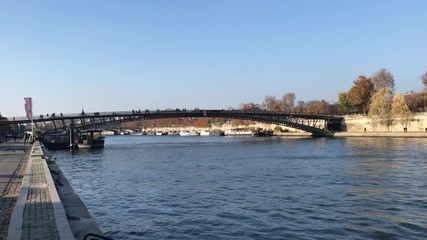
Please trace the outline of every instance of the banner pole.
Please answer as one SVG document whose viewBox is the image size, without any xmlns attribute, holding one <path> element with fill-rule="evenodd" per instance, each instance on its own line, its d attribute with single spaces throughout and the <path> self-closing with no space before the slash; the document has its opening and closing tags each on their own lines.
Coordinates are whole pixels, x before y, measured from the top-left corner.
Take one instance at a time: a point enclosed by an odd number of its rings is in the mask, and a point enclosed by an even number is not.
<svg viewBox="0 0 427 240">
<path fill-rule="evenodd" d="M 33 114 L 33 103 L 31 99 L 31 119 L 32 133 L 32 138 L 34 138 L 34 129 Z"/>
</svg>

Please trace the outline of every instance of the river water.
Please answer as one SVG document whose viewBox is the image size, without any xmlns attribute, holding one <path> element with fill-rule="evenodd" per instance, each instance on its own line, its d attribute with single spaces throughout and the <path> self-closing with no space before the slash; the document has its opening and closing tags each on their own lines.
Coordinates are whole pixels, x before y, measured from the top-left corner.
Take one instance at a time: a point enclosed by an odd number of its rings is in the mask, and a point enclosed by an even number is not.
<svg viewBox="0 0 427 240">
<path fill-rule="evenodd" d="M 427 239 L 427 139 L 353 138 L 341 139 L 321 138 L 203 137 L 156 136 L 113 136 L 106 138 L 105 148 L 98 150 L 80 150 L 73 154 L 67 151 L 51 151 L 62 170 L 107 236 L 117 239 Z"/>
</svg>

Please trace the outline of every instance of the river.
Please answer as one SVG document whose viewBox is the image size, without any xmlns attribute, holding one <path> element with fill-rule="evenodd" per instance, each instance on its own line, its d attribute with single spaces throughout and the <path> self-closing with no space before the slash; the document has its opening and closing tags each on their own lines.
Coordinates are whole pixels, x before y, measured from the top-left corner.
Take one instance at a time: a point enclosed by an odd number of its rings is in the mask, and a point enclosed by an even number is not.
<svg viewBox="0 0 427 240">
<path fill-rule="evenodd" d="M 337 139 L 329 138 L 196 137 L 161 136 L 112 136 L 106 138 L 105 148 L 97 150 L 80 150 L 73 154 L 68 151 L 52 151 L 53 156 L 106 235 L 116 239 L 318 239 L 427 239 L 427 139 L 357 138 Z"/>
</svg>

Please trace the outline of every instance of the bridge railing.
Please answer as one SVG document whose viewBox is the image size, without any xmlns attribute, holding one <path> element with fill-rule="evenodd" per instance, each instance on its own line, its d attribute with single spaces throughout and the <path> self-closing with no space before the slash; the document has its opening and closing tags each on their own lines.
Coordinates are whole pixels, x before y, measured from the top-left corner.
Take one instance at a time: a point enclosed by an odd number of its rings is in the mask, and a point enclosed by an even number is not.
<svg viewBox="0 0 427 240">
<path fill-rule="evenodd" d="M 190 114 L 196 114 L 204 113 L 205 116 L 213 114 L 216 115 L 234 114 L 263 115 L 272 115 L 289 116 L 299 118 L 316 118 L 320 119 L 337 118 L 341 118 L 337 116 L 317 113 L 313 114 L 290 113 L 286 111 L 276 111 L 254 110 L 246 110 L 234 109 L 228 110 L 222 109 L 220 110 L 210 109 L 178 109 L 154 110 L 147 110 L 149 109 L 142 110 L 120 111 L 95 112 L 67 113 L 66 114 L 60 113 L 54 113 L 43 115 L 34 115 L 33 118 L 34 121 L 48 121 L 60 119 L 81 119 L 85 118 L 108 117 L 140 116 L 146 115 L 173 114 L 179 114 L 183 113 Z M 29 122 L 29 119 L 24 116 L 17 117 L 8 117 L 0 120 L 0 122 L 19 122 L 23 123 L 25 122 Z"/>
</svg>

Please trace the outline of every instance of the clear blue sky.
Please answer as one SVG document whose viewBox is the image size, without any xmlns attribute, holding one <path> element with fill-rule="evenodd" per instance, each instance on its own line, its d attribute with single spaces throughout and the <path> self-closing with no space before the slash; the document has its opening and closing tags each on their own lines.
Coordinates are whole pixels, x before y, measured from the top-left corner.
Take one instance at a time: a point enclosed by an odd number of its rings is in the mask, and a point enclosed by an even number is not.
<svg viewBox="0 0 427 240">
<path fill-rule="evenodd" d="M 0 112 L 5 116 L 25 116 L 23 97 L 32 96 L 34 104 L 34 114 L 80 112 L 83 106 L 86 112 L 97 111 L 113 111 L 137 109 L 192 108 L 219 108 L 236 107 L 245 102 L 261 103 L 266 95 L 280 96 L 287 92 L 294 92 L 299 100 L 337 100 L 337 92 L 348 90 L 358 75 L 371 75 L 384 66 L 395 76 L 397 92 L 421 91 L 423 87 L 419 78 L 427 69 L 427 0 L 321 0 L 258 0 L 158 0 L 96 1 L 0 0 Z"/>
</svg>

